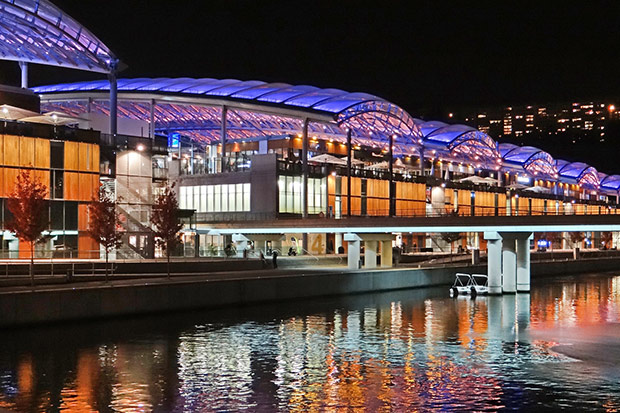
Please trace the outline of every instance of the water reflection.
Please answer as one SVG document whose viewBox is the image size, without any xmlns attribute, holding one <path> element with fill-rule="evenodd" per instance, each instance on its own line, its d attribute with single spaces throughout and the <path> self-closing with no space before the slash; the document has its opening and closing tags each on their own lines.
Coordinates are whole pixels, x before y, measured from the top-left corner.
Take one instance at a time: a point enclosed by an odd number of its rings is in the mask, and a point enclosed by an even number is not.
<svg viewBox="0 0 620 413">
<path fill-rule="evenodd" d="M 0 407 L 27 412 L 52 411 L 80 412 L 97 411 L 274 411 L 363 410 L 372 411 L 418 409 L 495 410 L 502 408 L 557 407 L 620 409 L 620 398 L 616 389 L 620 376 L 616 363 L 620 358 L 620 333 L 617 328 L 620 317 L 620 278 L 598 275 L 537 285 L 530 295 L 447 299 L 445 289 L 414 290 L 256 307 L 235 312 L 204 312 L 40 329 L 4 331 L 0 349 Z M 615 362 L 602 365 L 594 355 L 579 363 L 573 358 L 596 348 L 602 344 Z"/>
</svg>

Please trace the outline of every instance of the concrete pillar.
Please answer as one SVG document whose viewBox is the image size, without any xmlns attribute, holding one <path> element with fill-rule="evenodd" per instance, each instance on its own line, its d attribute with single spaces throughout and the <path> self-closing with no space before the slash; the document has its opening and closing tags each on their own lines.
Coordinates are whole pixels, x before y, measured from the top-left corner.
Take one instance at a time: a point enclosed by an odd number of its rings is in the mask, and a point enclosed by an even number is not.
<svg viewBox="0 0 620 413">
<path fill-rule="evenodd" d="M 339 249 L 343 244 L 343 237 L 342 233 L 336 233 L 335 236 L 335 244 L 334 242 L 335 253 L 337 254 Z"/>
<path fill-rule="evenodd" d="M 489 290 L 489 294 L 493 294 L 498 295 L 502 293 L 501 261 L 502 237 L 496 232 L 485 232 L 483 237 L 487 240 L 488 254 L 488 267 L 487 271 Z"/>
<path fill-rule="evenodd" d="M 28 87 L 28 63 L 23 61 L 19 61 L 19 66 L 21 70 L 21 88 L 27 89 Z"/>
<path fill-rule="evenodd" d="M 425 169 L 424 160 L 424 148 L 421 144 L 420 147 L 418 149 L 419 158 L 420 162 L 420 167 L 419 172 L 421 176 L 424 176 L 424 167 Z"/>
<path fill-rule="evenodd" d="M 516 244 L 514 236 L 502 235 L 503 240 L 502 243 L 502 289 L 503 293 L 516 293 Z"/>
<path fill-rule="evenodd" d="M 226 163 L 226 152 L 227 130 L 227 115 L 228 109 L 226 106 L 222 106 L 221 125 L 220 133 L 221 155 L 221 172 L 227 172 Z"/>
<path fill-rule="evenodd" d="M 378 241 L 364 241 L 364 248 L 365 252 L 364 257 L 364 268 L 377 268 L 377 251 Z"/>
<path fill-rule="evenodd" d="M 308 162 L 308 151 L 309 149 L 308 132 L 309 119 L 305 118 L 303 122 L 302 135 L 302 202 L 302 217 L 307 219 L 308 215 L 308 179 L 309 175 Z"/>
<path fill-rule="evenodd" d="M 149 137 L 154 140 L 155 132 L 155 106 L 156 104 L 154 99 L 151 99 L 150 103 L 149 122 Z"/>
<path fill-rule="evenodd" d="M 387 268 L 392 267 L 393 255 L 392 245 L 392 241 L 388 241 L 381 241 L 381 251 L 380 266 L 384 268 Z"/>
<path fill-rule="evenodd" d="M 349 242 L 347 247 L 348 251 L 348 269 L 360 269 L 360 255 L 361 238 L 357 235 L 352 233 L 348 233 L 344 235 L 344 241 Z"/>
<path fill-rule="evenodd" d="M 352 157 L 353 153 L 352 148 L 352 131 L 349 127 L 347 130 L 347 144 L 346 142 L 347 148 L 347 215 L 349 218 L 352 214 L 351 213 L 351 173 Z"/>
<path fill-rule="evenodd" d="M 516 263 L 517 267 L 516 282 L 516 292 L 530 292 L 530 241 L 533 237 L 533 233 L 524 233 L 518 235 L 516 239 Z"/>
<path fill-rule="evenodd" d="M 117 111 L 118 107 L 117 86 L 117 82 L 116 75 L 113 71 L 108 75 L 110 86 L 109 96 L 110 106 L 110 135 L 117 135 Z"/>
</svg>

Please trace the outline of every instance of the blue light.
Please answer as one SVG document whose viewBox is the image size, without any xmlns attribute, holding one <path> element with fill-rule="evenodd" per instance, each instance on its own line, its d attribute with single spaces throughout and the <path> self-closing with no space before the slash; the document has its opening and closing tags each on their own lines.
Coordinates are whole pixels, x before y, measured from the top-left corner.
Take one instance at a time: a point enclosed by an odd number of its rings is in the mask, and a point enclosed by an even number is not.
<svg viewBox="0 0 620 413">
<path fill-rule="evenodd" d="M 168 137 L 168 146 L 171 148 L 178 148 L 180 143 L 180 134 L 178 133 L 170 133 Z"/>
</svg>

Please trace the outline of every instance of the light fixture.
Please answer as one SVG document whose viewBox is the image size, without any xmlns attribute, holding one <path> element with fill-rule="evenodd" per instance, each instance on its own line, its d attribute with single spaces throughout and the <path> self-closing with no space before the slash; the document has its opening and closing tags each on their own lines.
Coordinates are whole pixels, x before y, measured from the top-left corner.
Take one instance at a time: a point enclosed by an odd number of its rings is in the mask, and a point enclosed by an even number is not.
<svg viewBox="0 0 620 413">
<path fill-rule="evenodd" d="M 144 151 L 145 147 L 143 144 L 138 144 L 136 147 L 137 150 L 140 151 Z"/>
</svg>

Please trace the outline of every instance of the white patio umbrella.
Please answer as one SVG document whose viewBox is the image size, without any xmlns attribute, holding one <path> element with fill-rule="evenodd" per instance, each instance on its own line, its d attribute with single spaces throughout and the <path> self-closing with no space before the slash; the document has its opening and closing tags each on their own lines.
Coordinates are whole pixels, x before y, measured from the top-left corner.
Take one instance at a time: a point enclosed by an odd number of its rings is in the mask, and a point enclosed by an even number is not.
<svg viewBox="0 0 620 413">
<path fill-rule="evenodd" d="M 21 120 L 28 117 L 40 115 L 36 112 L 20 108 L 6 104 L 2 104 L 0 107 L 0 119 L 5 120 Z"/>
<path fill-rule="evenodd" d="M 316 163 L 331 164 L 343 166 L 346 166 L 347 164 L 346 160 L 344 160 L 335 156 L 328 154 L 321 154 L 308 159 L 308 162 Z"/>
<path fill-rule="evenodd" d="M 69 115 L 68 114 L 56 111 L 54 111 L 34 116 L 27 117 L 19 120 L 27 122 L 39 123 L 55 125 L 67 125 L 76 124 L 82 121 L 86 121 L 86 119 L 81 118 Z"/>
<path fill-rule="evenodd" d="M 363 165 L 364 163 L 363 161 L 353 158 L 351 160 L 351 164 L 354 165 Z M 346 165 L 348 157 L 347 157 L 342 158 Z"/>
<path fill-rule="evenodd" d="M 488 184 L 489 182 L 484 178 L 477 176 L 468 176 L 470 177 L 463 178 L 458 181 L 461 182 L 470 182 L 476 184 Z"/>
</svg>

